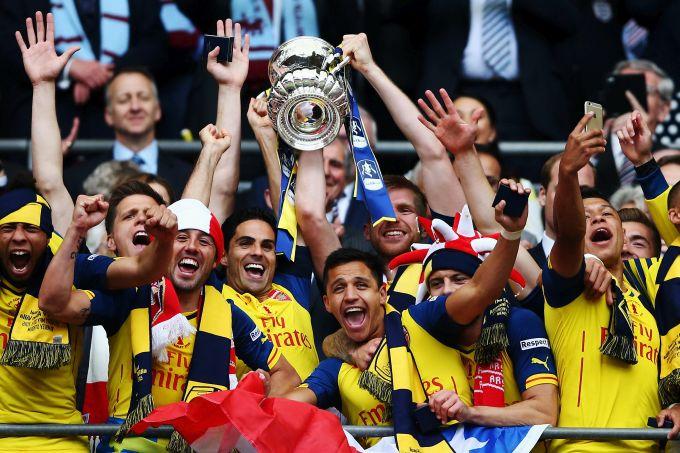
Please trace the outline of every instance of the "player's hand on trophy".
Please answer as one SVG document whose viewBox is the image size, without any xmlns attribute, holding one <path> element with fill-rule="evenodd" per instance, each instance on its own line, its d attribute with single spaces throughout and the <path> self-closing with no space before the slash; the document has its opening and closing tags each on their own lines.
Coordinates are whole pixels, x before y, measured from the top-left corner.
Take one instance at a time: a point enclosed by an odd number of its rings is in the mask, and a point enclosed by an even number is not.
<svg viewBox="0 0 680 453">
<path fill-rule="evenodd" d="M 362 73 L 364 73 L 375 65 L 367 38 L 365 33 L 344 35 L 342 43 L 340 46 L 343 50 L 343 55 L 350 57 L 350 63 L 353 68 Z"/>
<path fill-rule="evenodd" d="M 215 47 L 212 51 L 208 53 L 207 66 L 207 70 L 213 77 L 219 85 L 223 86 L 232 87 L 240 89 L 243 85 L 247 77 L 249 64 L 249 52 L 250 38 L 247 33 L 242 40 L 241 31 L 241 27 L 239 23 L 233 24 L 231 18 L 224 21 L 218 19 L 216 35 L 222 37 L 234 37 L 234 42 L 232 58 L 232 62 L 218 62 L 217 57 L 220 51 L 219 46 Z"/>
</svg>

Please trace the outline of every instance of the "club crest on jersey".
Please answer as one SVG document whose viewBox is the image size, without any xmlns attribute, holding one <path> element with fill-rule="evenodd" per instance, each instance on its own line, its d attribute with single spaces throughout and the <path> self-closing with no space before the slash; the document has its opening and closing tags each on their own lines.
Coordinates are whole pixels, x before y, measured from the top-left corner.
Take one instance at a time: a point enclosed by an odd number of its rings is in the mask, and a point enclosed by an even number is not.
<svg viewBox="0 0 680 453">
<path fill-rule="evenodd" d="M 358 119 L 352 118 L 351 122 L 352 136 L 352 143 L 354 147 L 358 147 L 362 148 L 368 146 L 368 143 L 364 135 L 364 132 Z"/>
<path fill-rule="evenodd" d="M 376 163 L 370 160 L 365 159 L 357 162 L 357 167 L 361 175 L 361 179 L 364 187 L 366 190 L 375 191 L 379 190 L 383 187 L 383 183 L 380 177 L 380 173 Z"/>
<path fill-rule="evenodd" d="M 272 289 L 268 295 L 268 298 L 271 299 L 279 301 L 291 301 L 290 297 L 285 293 L 279 290 L 273 289 Z"/>
</svg>

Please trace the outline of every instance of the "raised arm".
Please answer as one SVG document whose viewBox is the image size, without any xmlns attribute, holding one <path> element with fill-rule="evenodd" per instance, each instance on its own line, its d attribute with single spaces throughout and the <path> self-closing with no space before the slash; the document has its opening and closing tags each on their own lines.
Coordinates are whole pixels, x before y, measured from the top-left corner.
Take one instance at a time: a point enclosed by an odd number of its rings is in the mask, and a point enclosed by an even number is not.
<svg viewBox="0 0 680 453">
<path fill-rule="evenodd" d="M 145 228 L 149 236 L 153 238 L 151 242 L 140 254 L 133 257 L 125 257 L 117 259 L 109 266 L 106 275 L 108 289 L 120 289 L 134 287 L 150 283 L 159 279 L 167 272 L 168 266 L 172 259 L 174 241 L 177 234 L 177 218 L 173 212 L 162 205 L 147 208 L 145 212 Z"/>
<path fill-rule="evenodd" d="M 581 197 L 578 176 L 578 171 L 586 165 L 592 156 L 604 152 L 605 148 L 605 141 L 601 130 L 593 130 L 585 132 L 586 123 L 592 116 L 592 112 L 584 115 L 569 136 L 564 153 L 559 163 L 558 182 L 554 203 L 554 219 L 556 240 L 550 255 L 551 267 L 562 277 L 572 277 L 578 273 L 582 264 L 585 244 L 586 221 L 583 201 Z"/>
<path fill-rule="evenodd" d="M 647 125 L 645 114 L 642 110 L 635 110 L 627 116 L 622 126 L 615 131 L 623 152 L 635 167 L 638 181 L 642 187 L 652 220 L 666 243 L 671 244 L 678 235 L 678 230 L 668 217 L 668 194 L 670 189 L 652 155 L 652 135 Z M 633 96 L 631 102 L 641 108 Z"/>
<path fill-rule="evenodd" d="M 520 217 L 515 218 L 505 215 L 502 211 L 506 204 L 504 199 L 495 206 L 496 221 L 502 226 L 501 234 L 494 249 L 476 271 L 469 282 L 447 297 L 446 308 L 451 319 L 462 325 L 467 325 L 483 313 L 487 306 L 491 304 L 502 292 L 507 283 L 514 265 L 519 245 L 521 233 L 526 223 L 528 213 L 526 206 Z M 505 180 L 501 183 L 509 185 L 512 190 L 518 193 L 529 193 L 522 185 L 510 180 Z"/>
<path fill-rule="evenodd" d="M 436 212 L 451 216 L 462 209 L 465 201 L 460 185 L 451 165 L 447 152 L 437 138 L 421 124 L 417 120 L 419 113 L 417 108 L 411 100 L 397 87 L 374 61 L 365 34 L 361 33 L 357 35 L 344 35 L 342 46 L 344 54 L 350 57 L 352 67 L 357 70 L 366 78 L 376 91 L 387 108 L 390 114 L 402 133 L 413 145 L 422 164 L 422 175 L 424 191 L 430 206 Z"/>
<path fill-rule="evenodd" d="M 84 291 L 71 289 L 74 281 L 75 263 L 79 249 L 89 229 L 102 221 L 105 217 L 108 207 L 108 203 L 104 202 L 101 195 L 91 197 L 78 196 L 77 205 L 73 212 L 73 219 L 67 229 L 61 246 L 50 262 L 43 279 L 39 294 L 39 308 L 55 320 L 71 324 L 82 325 L 90 314 L 90 299 Z"/>
<path fill-rule="evenodd" d="M 322 275 L 325 262 L 328 255 L 341 247 L 340 242 L 325 214 L 325 180 L 323 164 L 323 156 L 321 150 L 301 152 L 298 162 L 298 171 L 295 195 L 296 199 L 295 207 L 298 226 L 311 255 L 316 275 Z"/>
<path fill-rule="evenodd" d="M 202 148 L 196 163 L 189 179 L 182 194 L 182 198 L 191 198 L 199 200 L 206 206 L 209 204 L 215 169 L 225 152 L 230 146 L 231 142 L 231 138 L 229 134 L 225 129 L 219 130 L 212 124 L 208 124 L 198 133 L 202 143 Z"/>
<path fill-rule="evenodd" d="M 265 100 L 260 98 L 256 99 L 251 98 L 248 109 L 247 116 L 248 121 L 253 131 L 263 157 L 267 174 L 271 200 L 273 210 L 278 214 L 281 180 L 281 171 L 278 153 L 278 138 L 267 112 L 267 105 Z"/>
<path fill-rule="evenodd" d="M 478 122 L 484 113 L 482 109 L 473 112 L 471 124 L 465 123 L 461 118 L 447 92 L 441 88 L 440 94 L 444 103 L 443 108 L 430 91 L 426 91 L 426 96 L 433 107 L 432 108 L 421 99 L 418 103 L 428 118 L 418 117 L 421 123 L 433 133 L 447 150 L 452 151 L 455 155 L 454 166 L 458 175 L 476 228 L 487 235 L 500 231 L 501 227 L 496 220 L 492 203 L 496 194 L 485 176 L 474 145 L 478 130 Z M 517 297 L 521 300 L 533 290 L 537 284 L 541 270 L 529 253 L 522 246 L 517 253 L 516 267 L 528 283 Z"/>
<path fill-rule="evenodd" d="M 232 61 L 227 63 L 217 63 L 218 48 L 213 49 L 208 55 L 207 71 L 211 74 L 218 84 L 218 100 L 216 126 L 220 131 L 225 130 L 231 137 L 231 147 L 228 153 L 223 154 L 214 172 L 209 207 L 220 223 L 230 216 L 234 209 L 235 198 L 238 187 L 239 177 L 241 130 L 241 103 L 240 92 L 248 73 L 249 57 L 249 37 L 248 33 L 242 41 L 240 24 L 236 23 L 232 30 L 232 19 L 224 21 L 217 20 L 217 36 L 234 36 L 234 44 Z"/>
<path fill-rule="evenodd" d="M 63 182 L 63 161 L 61 137 L 56 115 L 55 94 L 55 81 L 70 58 L 79 48 L 71 47 L 59 57 L 54 49 L 54 18 L 49 12 L 44 22 L 42 12 L 37 11 L 35 21 L 35 29 L 31 18 L 26 18 L 26 24 L 28 43 L 28 48 L 18 30 L 15 35 L 21 52 L 25 70 L 33 86 L 31 137 L 32 167 L 38 189 L 52 207 L 52 221 L 56 231 L 62 233 L 68 228 L 73 210 L 73 202 Z"/>
</svg>

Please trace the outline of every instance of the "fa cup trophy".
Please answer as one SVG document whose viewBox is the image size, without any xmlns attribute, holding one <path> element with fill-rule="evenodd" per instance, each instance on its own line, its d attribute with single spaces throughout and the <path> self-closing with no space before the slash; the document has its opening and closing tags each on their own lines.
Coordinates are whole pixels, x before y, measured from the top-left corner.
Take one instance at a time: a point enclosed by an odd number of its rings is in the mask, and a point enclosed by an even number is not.
<svg viewBox="0 0 680 453">
<path fill-rule="evenodd" d="M 307 151 L 319 149 L 327 145 L 335 139 L 348 113 L 347 82 L 344 68 L 350 59 L 344 57 L 331 45 L 325 41 L 316 37 L 305 36 L 292 39 L 284 43 L 275 51 L 270 60 L 268 70 L 269 77 L 272 87 L 268 95 L 268 113 L 280 138 L 293 148 L 302 151 Z"/>
</svg>

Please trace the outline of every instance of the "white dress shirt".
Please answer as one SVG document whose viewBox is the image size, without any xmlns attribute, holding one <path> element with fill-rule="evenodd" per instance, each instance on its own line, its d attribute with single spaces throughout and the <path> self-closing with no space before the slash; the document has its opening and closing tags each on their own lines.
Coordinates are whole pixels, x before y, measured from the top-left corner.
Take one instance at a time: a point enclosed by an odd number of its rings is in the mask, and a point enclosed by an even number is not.
<svg viewBox="0 0 680 453">
<path fill-rule="evenodd" d="M 153 174 L 157 174 L 158 168 L 158 155 L 159 153 L 157 140 L 153 140 L 149 145 L 136 153 L 128 148 L 118 141 L 114 141 L 113 154 L 114 160 L 121 161 L 126 161 L 131 159 L 136 155 L 144 160 L 144 164 L 139 167 L 141 171 Z"/>
<path fill-rule="evenodd" d="M 555 241 L 555 240 L 546 235 L 544 231 L 541 241 L 542 248 L 545 256 L 549 257 L 551 251 L 554 245 Z"/>
<path fill-rule="evenodd" d="M 483 8 L 486 0 L 470 0 L 470 26 L 467 44 L 464 50 L 462 62 L 462 74 L 465 79 L 480 80 L 489 80 L 495 77 L 494 71 L 488 65 L 483 57 L 482 48 L 482 38 Z M 517 42 L 514 26 L 511 19 L 510 48 L 510 63 L 500 76 L 504 79 L 509 80 L 517 80 L 519 76 L 518 51 Z M 512 0 L 507 0 L 509 13 L 512 5 Z"/>
</svg>

